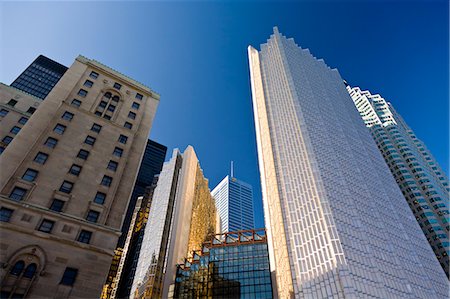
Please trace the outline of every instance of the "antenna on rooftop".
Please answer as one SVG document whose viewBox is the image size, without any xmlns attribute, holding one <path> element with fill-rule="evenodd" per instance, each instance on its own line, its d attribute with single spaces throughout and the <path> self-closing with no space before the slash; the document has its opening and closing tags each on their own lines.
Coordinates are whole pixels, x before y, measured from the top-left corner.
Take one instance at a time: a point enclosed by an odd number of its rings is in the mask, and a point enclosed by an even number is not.
<svg viewBox="0 0 450 299">
<path fill-rule="evenodd" d="M 231 161 L 231 178 L 235 177 L 234 176 L 234 172 L 233 174 L 234 171 L 233 166 L 233 161 Z"/>
</svg>

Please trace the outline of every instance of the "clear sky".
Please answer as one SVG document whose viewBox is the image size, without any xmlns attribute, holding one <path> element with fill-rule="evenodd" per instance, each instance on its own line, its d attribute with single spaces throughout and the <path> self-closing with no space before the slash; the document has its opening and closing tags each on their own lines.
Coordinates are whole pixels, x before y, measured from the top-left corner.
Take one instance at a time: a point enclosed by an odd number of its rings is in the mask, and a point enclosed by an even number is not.
<svg viewBox="0 0 450 299">
<path fill-rule="evenodd" d="M 264 227 L 247 57 L 247 45 L 258 47 L 271 35 L 273 25 L 277 26 L 284 35 L 294 38 L 301 47 L 310 49 L 315 56 L 324 59 L 329 66 L 338 68 L 342 77 L 352 85 L 378 93 L 389 100 L 428 147 L 448 174 L 449 122 L 449 12 L 448 1 L 390 1 L 238 2 L 0 2 L 0 81 L 9 84 L 41 53 L 67 66 L 80 54 L 99 61 L 149 86 L 162 96 L 150 136 L 154 140 L 169 147 L 168 157 L 176 146 L 183 150 L 189 144 L 194 146 L 211 189 L 230 171 L 230 160 L 234 161 L 236 177 L 254 186 L 256 226 Z"/>
</svg>

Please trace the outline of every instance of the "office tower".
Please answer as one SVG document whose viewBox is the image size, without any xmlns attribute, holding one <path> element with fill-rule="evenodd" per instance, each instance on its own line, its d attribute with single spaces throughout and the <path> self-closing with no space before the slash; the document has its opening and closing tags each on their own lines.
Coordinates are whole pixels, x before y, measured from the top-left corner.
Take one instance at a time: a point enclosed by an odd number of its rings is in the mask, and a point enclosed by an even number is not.
<svg viewBox="0 0 450 299">
<path fill-rule="evenodd" d="M 203 173 L 193 148 L 189 145 L 183 154 L 177 148 L 173 152 L 172 158 L 165 163 L 159 176 L 157 185 L 154 192 L 146 226 L 130 296 L 132 298 L 167 298 L 172 297 L 176 271 L 176 264 L 183 260 L 192 250 L 199 250 L 208 235 L 215 233 L 216 217 L 214 202 L 208 187 L 208 180 L 204 178 Z"/>
<path fill-rule="evenodd" d="M 363 91 L 359 88 L 346 86 L 363 120 L 370 132 L 391 171 L 407 202 L 445 272 L 449 277 L 449 225 L 448 221 L 449 209 L 449 192 L 448 179 L 444 172 L 423 142 L 419 140 L 411 129 L 396 111 L 391 104 L 378 94 L 372 94 L 368 91 Z"/>
<path fill-rule="evenodd" d="M 233 231 L 254 229 L 254 224 L 252 186 L 249 184 L 227 175 L 213 190 L 211 193 L 215 200 L 216 208 L 220 218 L 220 228 L 222 233 Z"/>
<path fill-rule="evenodd" d="M 39 55 L 25 70 L 20 76 L 15 79 L 11 86 L 30 94 L 40 99 L 44 99 L 50 92 L 69 68 L 42 55 Z"/>
<path fill-rule="evenodd" d="M 167 147 L 151 140 L 148 140 L 141 163 L 128 208 L 126 213 L 124 222 L 122 228 L 122 234 L 119 239 L 118 246 L 123 248 L 127 234 L 130 225 L 131 217 L 133 213 L 137 198 L 144 195 L 146 187 L 150 186 L 155 175 L 159 174 L 165 159 Z"/>
<path fill-rule="evenodd" d="M 323 60 L 314 58 L 308 50 L 300 48 L 292 39 L 284 38 L 275 27 L 274 33 L 259 51 L 251 47 L 248 49 L 260 172 L 271 266 L 276 282 L 277 295 L 281 298 L 352 298 L 356 297 L 387 298 L 447 298 L 448 280 L 407 205 L 397 185 L 357 111 L 337 70 L 329 68 Z"/>
<path fill-rule="evenodd" d="M 0 195 L 2 230 L 0 262 L 4 265 L 1 273 L 2 297 L 59 298 L 76 297 L 93 298 L 99 296 L 114 254 L 124 214 L 126 210 L 159 100 L 159 96 L 145 86 L 98 62 L 79 56 L 21 129 L 1 155 Z M 1 104 L 7 103 L 11 98 L 4 98 L 2 93 Z M 20 100 L 16 107 L 27 107 Z"/>
<path fill-rule="evenodd" d="M 272 298 L 272 288 L 269 265 L 269 258 L 266 235 L 264 229 L 247 230 L 218 234 L 203 244 L 201 250 L 196 251 L 182 264 L 177 265 L 176 280 L 174 294 L 174 298 L 256 298 L 261 299 Z"/>
</svg>

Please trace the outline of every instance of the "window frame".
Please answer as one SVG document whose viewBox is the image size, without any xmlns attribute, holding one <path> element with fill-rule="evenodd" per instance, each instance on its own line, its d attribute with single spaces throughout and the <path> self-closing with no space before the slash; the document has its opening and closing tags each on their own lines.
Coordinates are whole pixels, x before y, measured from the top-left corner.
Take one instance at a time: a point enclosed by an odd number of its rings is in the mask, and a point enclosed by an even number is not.
<svg viewBox="0 0 450 299">
<path fill-rule="evenodd" d="M 96 133 L 100 133 L 102 128 L 102 126 L 96 123 L 94 123 L 91 128 L 91 132 L 92 131 Z M 97 129 L 97 125 L 98 127 L 98 132 Z"/>
<path fill-rule="evenodd" d="M 26 181 L 29 182 L 34 182 L 38 176 L 39 173 L 40 172 L 31 168 L 28 168 L 24 173 L 21 178 L 21 179 Z"/>
<path fill-rule="evenodd" d="M 126 144 L 128 139 L 128 137 L 122 134 L 120 134 L 118 140 L 119 143 Z"/>
<path fill-rule="evenodd" d="M 62 212 L 63 208 L 65 204 L 65 201 L 55 198 L 54 198 L 49 208 L 51 210 L 57 212 Z M 58 205 L 54 204 L 57 203 L 58 203 Z"/>
<path fill-rule="evenodd" d="M 80 176 L 78 175 L 80 174 L 82 170 L 82 166 L 76 164 L 72 164 L 68 172 L 68 173 L 76 176 Z M 80 169 L 77 171 L 73 171 L 74 166 L 75 167 L 77 167 Z"/>
<path fill-rule="evenodd" d="M 67 127 L 64 125 L 57 123 L 54 128 L 53 131 L 54 132 L 59 135 L 63 135 L 64 134 Z M 62 127 L 62 132 L 61 130 Z"/>
<path fill-rule="evenodd" d="M 54 227 L 55 223 L 55 221 L 44 218 L 41 222 L 37 230 L 46 233 L 51 234 L 52 231 Z M 45 227 L 42 225 L 47 224 L 51 226 L 49 227 Z"/>
<path fill-rule="evenodd" d="M 86 150 L 82 149 L 80 149 L 77 155 L 77 158 L 84 160 L 87 160 L 90 154 L 90 152 Z"/>
<path fill-rule="evenodd" d="M 64 193 L 69 194 L 73 191 L 74 183 L 70 182 L 71 181 L 64 180 L 59 189 L 58 189 L 59 191 Z M 64 186 L 65 184 L 70 185 L 70 188 L 68 188 Z"/>
<path fill-rule="evenodd" d="M 97 204 L 102 205 L 105 203 L 106 199 L 106 194 L 102 192 L 97 191 L 97 192 L 93 200 L 93 202 Z M 99 199 L 100 199 L 102 200 L 98 200 Z M 101 203 L 99 202 L 101 201 Z"/>
<path fill-rule="evenodd" d="M 92 236 L 93 233 L 90 231 L 89 231 L 82 229 L 79 234 L 77 238 L 77 241 L 81 243 L 90 244 L 90 243 Z"/>
<path fill-rule="evenodd" d="M 59 284 L 70 286 L 73 286 L 76 280 L 78 273 L 78 269 L 70 267 L 66 267 L 65 271 L 64 271 L 63 275 Z M 70 273 L 70 275 L 67 274 Z"/>
<path fill-rule="evenodd" d="M 99 75 L 100 74 L 94 71 L 90 71 L 92 72 L 89 74 L 89 77 L 95 80 L 98 79 Z"/>
<path fill-rule="evenodd" d="M 10 193 L 8 197 L 9 198 L 12 200 L 17 201 L 17 202 L 22 201 L 25 197 L 28 191 L 27 189 L 16 186 L 14 186 L 14 187 Z M 11 197 L 14 195 L 15 191 L 17 191 L 19 190 L 23 191 L 23 193 L 20 198 L 20 199 Z"/>
<path fill-rule="evenodd" d="M 92 146 L 95 144 L 96 140 L 96 138 L 92 136 L 88 135 L 85 139 L 84 143 Z"/>
<path fill-rule="evenodd" d="M 100 184 L 101 185 L 109 188 L 110 187 L 111 187 L 113 180 L 114 179 L 110 176 L 104 175 Z"/>
<path fill-rule="evenodd" d="M 57 146 L 59 140 L 55 138 L 52 137 L 48 137 L 46 141 L 45 140 L 44 145 L 46 145 L 48 147 L 53 149 L 54 148 Z M 50 143 L 53 142 L 55 143 Z M 50 142 L 48 141 L 52 141 Z"/>
<path fill-rule="evenodd" d="M 25 125 L 29 119 L 29 118 L 22 116 L 18 121 L 19 124 Z"/>
<path fill-rule="evenodd" d="M 77 99 L 73 99 L 71 102 L 71 106 L 73 106 L 79 108 L 81 105 L 82 103 L 83 102 Z"/>
<path fill-rule="evenodd" d="M 87 90 L 83 89 L 79 89 L 78 93 L 77 91 L 77 95 L 78 95 L 84 98 L 85 97 L 87 96 L 88 92 Z"/>
<path fill-rule="evenodd" d="M 118 165 L 119 163 L 115 161 L 111 160 L 108 162 L 107 169 L 115 172 L 117 171 Z M 111 166 L 112 165 L 114 166 Z"/>
<path fill-rule="evenodd" d="M 72 120 L 74 116 L 74 114 L 68 111 L 65 111 L 61 117 L 61 119 L 63 119 L 69 121 L 69 122 L 72 121 Z"/>
<path fill-rule="evenodd" d="M 0 210 L 0 222 L 10 222 L 12 215 L 14 211 L 15 210 L 11 209 L 5 207 L 1 207 Z M 7 214 L 3 213 L 6 212 Z"/>
</svg>

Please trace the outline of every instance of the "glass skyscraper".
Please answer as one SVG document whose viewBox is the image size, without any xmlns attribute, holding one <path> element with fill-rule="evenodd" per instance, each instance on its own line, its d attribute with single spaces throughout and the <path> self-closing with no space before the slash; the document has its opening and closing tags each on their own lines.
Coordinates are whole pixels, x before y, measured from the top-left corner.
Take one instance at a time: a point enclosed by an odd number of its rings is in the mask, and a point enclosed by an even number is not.
<svg viewBox="0 0 450 299">
<path fill-rule="evenodd" d="M 33 62 L 20 76 L 15 79 L 11 86 L 28 93 L 41 99 L 45 98 L 68 69 L 67 67 L 40 54 Z"/>
<path fill-rule="evenodd" d="M 449 276 L 449 222 L 449 193 L 448 178 L 423 142 L 419 140 L 411 129 L 396 111 L 391 104 L 378 94 L 372 94 L 368 91 L 363 91 L 359 88 L 346 86 L 364 122 L 369 129 L 375 141 L 412 211 L 445 272 Z"/>
<path fill-rule="evenodd" d="M 222 233 L 226 232 L 242 230 L 253 229 L 254 227 L 253 200 L 253 195 L 252 186 L 249 184 L 227 175 L 213 190 L 211 193 L 215 199 L 216 207 L 220 217 L 220 228 Z"/>
<path fill-rule="evenodd" d="M 259 163 L 270 258 L 277 295 L 282 298 L 448 298 L 448 280 L 405 200 L 348 93 L 339 72 L 327 66 L 323 60 L 315 58 L 309 51 L 298 46 L 294 41 L 282 36 L 275 27 L 273 34 L 259 51 L 249 46 L 248 50 Z"/>
</svg>

